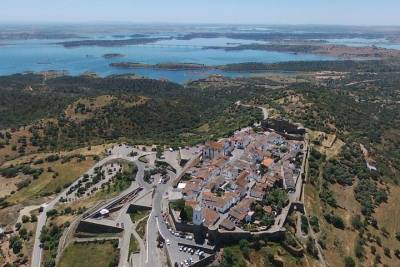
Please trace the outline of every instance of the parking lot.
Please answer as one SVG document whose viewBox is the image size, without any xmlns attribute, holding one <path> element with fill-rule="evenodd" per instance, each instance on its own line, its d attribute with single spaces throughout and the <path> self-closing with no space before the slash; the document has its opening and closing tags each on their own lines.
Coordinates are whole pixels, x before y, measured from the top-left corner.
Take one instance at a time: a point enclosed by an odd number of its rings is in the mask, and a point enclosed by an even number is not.
<svg viewBox="0 0 400 267">
<path fill-rule="evenodd" d="M 161 229 L 165 229 L 166 233 L 165 246 L 166 244 L 172 262 L 177 264 L 182 267 L 185 266 L 189 266 L 207 257 L 211 254 L 206 253 L 205 249 L 195 243 L 193 239 L 193 235 L 190 233 L 186 233 L 174 230 L 170 225 L 167 219 L 167 214 L 165 213 L 161 215 L 162 220 L 160 221 L 162 225 Z"/>
</svg>

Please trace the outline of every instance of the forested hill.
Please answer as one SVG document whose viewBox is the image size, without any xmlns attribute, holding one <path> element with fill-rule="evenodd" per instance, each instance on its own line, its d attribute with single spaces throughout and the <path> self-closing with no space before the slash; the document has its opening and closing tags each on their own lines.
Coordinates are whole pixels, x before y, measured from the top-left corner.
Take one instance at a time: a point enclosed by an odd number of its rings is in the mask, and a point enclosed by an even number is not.
<svg viewBox="0 0 400 267">
<path fill-rule="evenodd" d="M 28 74 L 0 77 L 1 108 L 0 129 L 27 125 L 32 136 L 31 141 L 42 149 L 70 148 L 78 146 L 103 142 L 112 140 L 123 139 L 139 142 L 180 144 L 186 142 L 194 143 L 230 133 L 234 130 L 247 125 L 262 118 L 259 110 L 250 108 L 238 107 L 233 103 L 241 97 L 246 97 L 247 91 L 239 89 L 229 91 L 193 88 L 187 89 L 180 85 L 166 81 L 143 79 L 133 79 L 126 76 L 112 76 L 105 78 L 82 76 L 75 77 L 65 76 L 49 79 L 44 82 L 41 75 Z M 195 130 L 206 124 L 204 132 Z"/>
<path fill-rule="evenodd" d="M 44 78 L 42 75 L 28 74 L 26 75 L 18 74 L 16 75 L 0 77 L 0 92 L 2 97 L 0 99 L 0 128 L 14 127 L 30 123 L 41 118 L 57 116 L 70 104 L 81 97 L 92 97 L 104 94 L 140 94 L 163 97 L 170 90 L 172 94 L 176 94 L 183 89 L 181 86 L 170 82 L 146 79 L 125 79 L 121 77 L 112 77 L 104 79 L 100 78 L 92 78 L 83 76 L 75 77 L 66 76 L 48 80 L 43 82 Z"/>
</svg>

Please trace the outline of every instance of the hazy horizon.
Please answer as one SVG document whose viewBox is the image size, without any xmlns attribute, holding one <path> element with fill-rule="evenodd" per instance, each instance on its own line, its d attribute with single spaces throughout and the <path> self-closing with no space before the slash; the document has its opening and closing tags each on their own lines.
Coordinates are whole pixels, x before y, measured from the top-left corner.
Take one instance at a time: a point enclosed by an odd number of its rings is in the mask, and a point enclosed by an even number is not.
<svg viewBox="0 0 400 267">
<path fill-rule="evenodd" d="M 32 23 L 36 24 L 53 23 L 121 23 L 154 24 L 160 23 L 175 24 L 212 24 L 235 25 L 321 25 L 344 26 L 400 26 L 400 18 L 397 13 L 400 8 L 400 2 L 393 0 L 382 0 L 378 2 L 373 0 L 354 0 L 350 1 L 340 0 L 335 1 L 319 0 L 308 0 L 297 3 L 290 0 L 272 1 L 254 0 L 250 1 L 230 0 L 219 0 L 218 2 L 206 0 L 196 2 L 179 0 L 164 1 L 160 0 L 147 1 L 139 0 L 135 1 L 123 0 L 112 2 L 105 0 L 89 0 L 85 1 L 71 0 L 60 1 L 40 0 L 3 0 L 0 6 L 0 23 L 7 24 L 17 24 Z"/>
</svg>

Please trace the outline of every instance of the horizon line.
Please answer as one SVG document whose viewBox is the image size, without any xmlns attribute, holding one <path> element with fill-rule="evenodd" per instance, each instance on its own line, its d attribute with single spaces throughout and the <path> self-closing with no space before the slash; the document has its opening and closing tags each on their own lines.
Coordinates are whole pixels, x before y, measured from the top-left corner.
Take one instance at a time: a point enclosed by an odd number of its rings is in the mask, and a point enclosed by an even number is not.
<svg viewBox="0 0 400 267">
<path fill-rule="evenodd" d="M 100 20 L 86 21 L 32 21 L 28 20 L 24 21 L 4 21 L 0 20 L 0 25 L 13 24 L 17 24 L 22 25 L 31 24 L 32 26 L 42 24 L 66 24 L 75 25 L 84 24 L 88 24 L 119 25 L 117 24 L 156 25 L 164 24 L 171 25 L 209 25 L 232 26 L 306 26 L 347 27 L 400 27 L 400 24 L 394 25 L 396 24 L 348 24 L 326 23 L 250 23 L 210 22 L 177 22 L 155 21 L 151 22 L 141 21 L 117 21 L 119 20 L 111 21 Z"/>
</svg>

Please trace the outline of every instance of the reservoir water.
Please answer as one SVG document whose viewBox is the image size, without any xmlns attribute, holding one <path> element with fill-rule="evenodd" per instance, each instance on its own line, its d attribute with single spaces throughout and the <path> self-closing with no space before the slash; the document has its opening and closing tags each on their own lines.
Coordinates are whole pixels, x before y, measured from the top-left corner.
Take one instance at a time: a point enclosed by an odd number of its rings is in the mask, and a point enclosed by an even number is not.
<svg viewBox="0 0 400 267">
<path fill-rule="evenodd" d="M 333 58 L 324 56 L 305 54 L 298 54 L 278 52 L 247 50 L 237 51 L 226 51 L 222 49 L 204 49 L 209 46 L 227 46 L 241 44 L 257 43 L 253 40 L 240 40 L 225 38 L 197 38 L 190 40 L 181 40 L 175 39 L 158 41 L 152 44 L 109 47 L 89 46 L 83 46 L 71 48 L 66 48 L 62 45 L 56 43 L 69 40 L 1 40 L 0 45 L 0 75 L 6 75 L 30 71 L 37 72 L 51 70 L 66 71 L 72 75 L 78 75 L 87 72 L 93 72 L 101 76 L 106 76 L 114 74 L 133 73 L 139 75 L 157 79 L 164 78 L 180 83 L 206 77 L 211 74 L 221 74 L 232 77 L 248 75 L 252 73 L 241 73 L 217 71 L 186 71 L 143 69 L 121 69 L 110 67 L 109 64 L 115 62 L 135 62 L 151 64 L 162 63 L 197 63 L 209 65 L 221 65 L 234 63 L 253 62 L 273 63 L 278 62 L 293 61 L 331 60 Z M 116 53 L 125 54 L 123 58 L 104 59 L 103 55 L 108 53 Z M 106 38 L 102 35 L 99 39 Z"/>
</svg>

